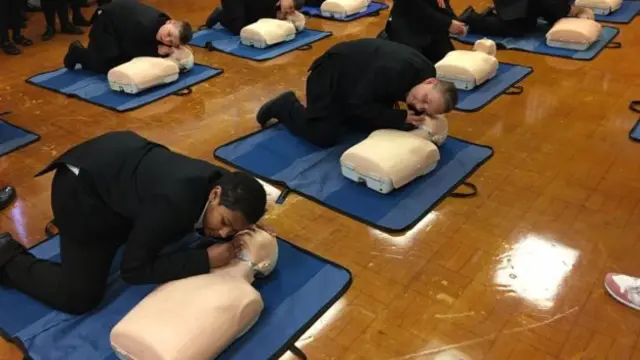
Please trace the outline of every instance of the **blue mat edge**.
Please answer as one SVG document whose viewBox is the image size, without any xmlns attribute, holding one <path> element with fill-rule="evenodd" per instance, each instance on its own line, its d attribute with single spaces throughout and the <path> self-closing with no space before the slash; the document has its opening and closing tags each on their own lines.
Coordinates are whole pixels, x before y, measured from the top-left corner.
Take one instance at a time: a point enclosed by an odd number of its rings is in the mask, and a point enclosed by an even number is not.
<svg viewBox="0 0 640 360">
<path fill-rule="evenodd" d="M 207 50 L 210 52 L 216 51 L 218 53 L 240 58 L 257 62 L 262 62 L 269 61 L 295 51 L 304 51 L 311 50 L 311 46 L 315 43 L 325 39 L 334 35 L 332 31 L 317 30 L 310 28 L 304 28 L 306 29 L 321 33 L 324 35 L 318 38 L 299 47 L 291 49 L 274 56 L 266 58 L 261 59 L 257 59 L 229 52 L 221 51 L 212 46 L 208 47 L 206 42 L 204 47 L 199 46 L 191 44 L 189 45 L 195 47 Z M 302 50 L 305 46 L 309 46 L 309 48 Z"/>
<path fill-rule="evenodd" d="M 640 119 L 638 119 L 634 126 L 633 126 L 629 132 L 629 138 L 634 141 L 639 142 L 640 142 L 640 137 L 635 137 L 633 136 L 634 132 L 640 128 Z M 634 100 L 629 103 L 629 110 L 634 111 L 632 112 L 640 113 L 640 100 Z"/>
<path fill-rule="evenodd" d="M 39 134 L 27 129 L 17 125 L 7 120 L 6 120 L 5 116 L 9 115 L 12 113 L 10 112 L 4 112 L 0 113 L 0 121 L 4 121 L 4 122 L 9 124 L 14 127 L 29 133 L 35 136 L 35 138 L 21 145 L 16 147 L 11 150 L 4 153 L 0 153 L 0 157 L 4 156 L 19 150 L 28 146 L 40 140 L 42 138 Z"/>
<path fill-rule="evenodd" d="M 214 158 L 219 161 L 238 170 L 245 172 L 255 177 L 273 185 L 282 187 L 282 192 L 278 199 L 283 198 L 290 192 L 294 193 L 321 206 L 329 209 L 343 216 L 347 217 L 371 227 L 389 233 L 397 233 L 406 231 L 414 227 L 428 214 L 459 187 L 481 167 L 493 157 L 494 151 L 492 147 L 487 145 L 482 145 L 452 136 L 448 137 L 469 144 L 491 150 L 490 155 L 474 167 L 444 194 L 413 221 L 401 228 L 391 228 L 374 223 L 354 215 L 348 214 L 313 197 L 297 191 L 288 187 L 286 183 L 268 178 L 257 174 L 217 155 L 218 150 L 246 139 L 269 129 L 274 126 L 283 126 L 279 124 L 277 124 L 253 132 L 219 146 L 213 150 L 213 154 Z"/>
<path fill-rule="evenodd" d="M 502 92 L 497 94 L 491 98 L 485 103 L 481 106 L 473 109 L 461 109 L 454 107 L 456 111 L 467 113 L 477 112 L 483 109 L 490 104 L 499 97 L 503 95 L 521 95 L 524 90 L 524 86 L 522 92 L 518 93 L 508 94 L 507 92 L 511 89 L 517 84 L 523 81 L 528 77 L 535 71 L 533 67 L 520 64 L 511 63 L 507 62 L 500 62 L 500 64 L 504 64 L 529 69 L 529 71 L 524 76 L 510 84 L 511 85 Z"/>
<path fill-rule="evenodd" d="M 510 49 L 497 44 L 499 51 L 516 51 L 529 53 L 541 56 L 547 56 L 567 59 L 581 61 L 590 61 L 594 59 L 605 49 L 607 49 L 607 45 L 613 43 L 620 33 L 620 29 L 618 27 L 605 25 L 603 27 L 611 28 L 615 30 L 615 34 L 609 41 L 609 42 L 590 58 L 585 59 L 579 58 L 577 59 L 562 55 L 553 55 L 540 53 L 533 51 L 521 49 L 514 48 Z M 452 36 L 449 38 L 464 44 L 469 45 L 473 45 L 473 43 L 465 41 L 457 37 Z"/>
<path fill-rule="evenodd" d="M 221 75 L 224 73 L 224 69 L 211 66 L 206 64 L 196 63 L 198 65 L 207 67 L 218 72 L 214 75 L 210 77 L 203 79 L 192 84 L 189 87 L 181 89 L 172 94 L 167 94 L 158 98 L 151 102 L 134 106 L 125 110 L 119 110 L 116 108 L 98 103 L 81 97 L 75 96 L 71 94 L 66 94 L 60 91 L 46 87 L 40 84 L 33 82 L 32 79 L 38 76 L 57 71 L 62 68 L 58 68 L 53 70 L 47 71 L 42 72 L 31 76 L 25 80 L 28 83 L 43 89 L 57 93 L 67 97 L 87 102 L 96 106 L 120 113 L 123 113 L 135 110 L 170 96 L 175 94 L 185 89 L 187 89 Z"/>
<path fill-rule="evenodd" d="M 350 288 L 353 283 L 353 274 L 349 269 L 335 262 L 297 245 L 281 237 L 276 235 L 278 239 L 285 242 L 294 248 L 302 252 L 334 266 L 339 269 L 347 273 L 348 277 L 348 281 L 343 286 L 310 320 L 301 327 L 273 354 L 267 358 L 272 359 L 280 357 L 293 348 L 301 352 L 303 352 L 295 346 L 295 342 L 325 314 Z M 6 341 L 12 343 L 17 341 L 16 345 L 20 347 L 27 354 L 26 349 L 19 338 L 12 337 L 0 327 L 0 337 Z M 60 235 L 55 235 L 44 239 L 34 246 L 26 250 L 30 251 L 33 250 Z"/>
<path fill-rule="evenodd" d="M 372 3 L 376 3 L 381 4 L 382 8 L 376 12 L 363 16 L 348 20 L 344 19 L 330 18 L 325 17 L 316 14 L 314 15 L 303 13 L 305 16 L 332 21 L 341 22 L 349 22 L 357 20 L 366 17 L 377 17 L 381 15 L 381 11 L 387 10 L 389 9 L 389 5 L 383 2 L 377 1 L 372 1 Z"/>
</svg>

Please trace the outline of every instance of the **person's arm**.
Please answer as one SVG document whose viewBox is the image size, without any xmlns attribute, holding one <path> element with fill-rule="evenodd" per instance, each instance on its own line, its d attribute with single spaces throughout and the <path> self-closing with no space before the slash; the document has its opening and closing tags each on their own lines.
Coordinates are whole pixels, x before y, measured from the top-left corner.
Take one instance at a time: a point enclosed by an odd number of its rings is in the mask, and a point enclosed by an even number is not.
<svg viewBox="0 0 640 360">
<path fill-rule="evenodd" d="M 420 22 L 418 23 L 420 24 L 430 31 L 443 32 L 449 32 L 452 22 L 452 18 L 438 11 L 438 9 L 428 2 L 433 2 L 436 6 L 440 6 L 436 4 L 436 0 L 418 0 L 413 2 L 412 6 L 414 14 Z"/>
<path fill-rule="evenodd" d="M 121 276 L 124 281 L 131 284 L 161 283 L 207 273 L 211 270 L 207 249 L 189 249 L 167 253 L 161 253 L 166 246 L 179 241 L 191 230 L 192 226 L 177 206 L 166 200 L 159 200 L 145 207 L 141 216 L 135 223 L 124 249 L 121 265 Z"/>
<path fill-rule="evenodd" d="M 360 118 L 364 124 L 370 124 L 372 130 L 379 129 L 411 130 L 415 127 L 407 123 L 407 111 L 400 109 L 394 109 L 384 105 L 375 103 L 355 105 L 351 106 L 351 115 Z"/>
</svg>

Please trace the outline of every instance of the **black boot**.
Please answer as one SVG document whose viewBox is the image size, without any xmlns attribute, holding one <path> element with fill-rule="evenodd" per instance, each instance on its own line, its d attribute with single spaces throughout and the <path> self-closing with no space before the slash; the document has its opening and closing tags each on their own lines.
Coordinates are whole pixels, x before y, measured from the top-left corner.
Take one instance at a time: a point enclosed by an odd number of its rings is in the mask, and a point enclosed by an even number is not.
<svg viewBox="0 0 640 360">
<path fill-rule="evenodd" d="M 220 22 L 222 14 L 222 8 L 218 7 L 213 10 L 213 11 L 208 17 L 204 26 L 201 26 L 201 30 L 203 28 L 212 28 Z"/>
<path fill-rule="evenodd" d="M 0 46 L 1 47 L 3 52 L 8 55 L 20 55 L 23 51 L 17 47 L 16 44 L 10 41 L 6 41 L 1 43 Z M 1 194 L 0 197 L 0 203 L 2 202 L 1 198 Z M 0 207 L 1 209 L 1 204 Z"/>
<path fill-rule="evenodd" d="M 56 32 L 55 28 L 50 26 L 47 26 L 45 32 L 42 36 L 42 40 L 44 41 L 48 41 L 52 39 L 55 36 Z"/>
<path fill-rule="evenodd" d="M 15 199 L 17 194 L 16 193 L 16 189 L 11 186 L 5 186 L 1 188 L 0 189 L 0 211 L 3 210 L 9 206 Z M 20 52 L 20 48 L 19 50 L 14 44 L 13 47 L 19 52 Z"/>
<path fill-rule="evenodd" d="M 296 94 L 292 91 L 288 91 L 283 93 L 271 100 L 262 105 L 258 111 L 256 119 L 260 126 L 264 128 L 270 120 L 274 119 L 278 119 L 279 112 L 280 112 L 285 104 L 290 102 L 296 98 Z"/>
<path fill-rule="evenodd" d="M 76 35 L 80 35 L 84 34 L 84 31 L 80 28 L 74 25 L 69 22 L 63 25 L 61 25 L 61 32 L 67 34 Z"/>
<path fill-rule="evenodd" d="M 26 248 L 22 244 L 15 240 L 13 238 L 10 233 L 0 233 L 0 269 L 12 258 L 17 254 L 26 250 Z"/>
<path fill-rule="evenodd" d="M 84 48 L 80 41 L 76 40 L 69 45 L 67 54 L 64 58 L 64 65 L 67 69 L 72 70 L 77 66 L 75 65 L 79 62 L 78 55 L 77 57 L 78 50 L 76 49 L 80 49 Z"/>
<path fill-rule="evenodd" d="M 19 32 L 14 31 L 13 38 L 13 42 L 17 44 L 18 45 L 27 47 L 33 45 L 33 41 L 20 34 Z"/>
</svg>

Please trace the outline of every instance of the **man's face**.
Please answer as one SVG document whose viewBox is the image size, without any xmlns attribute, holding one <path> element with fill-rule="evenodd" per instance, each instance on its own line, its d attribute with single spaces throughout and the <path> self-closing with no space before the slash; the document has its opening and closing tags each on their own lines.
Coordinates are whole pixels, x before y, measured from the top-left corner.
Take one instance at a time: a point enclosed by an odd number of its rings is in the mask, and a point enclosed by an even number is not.
<svg viewBox="0 0 640 360">
<path fill-rule="evenodd" d="M 210 193 L 209 201 L 203 220 L 204 233 L 208 236 L 220 238 L 227 238 L 233 236 L 238 232 L 249 228 L 251 224 L 249 224 L 242 214 L 236 211 L 233 211 L 224 206 L 219 203 L 221 188 L 217 185 Z"/>
<path fill-rule="evenodd" d="M 412 88 L 407 96 L 407 104 L 410 109 L 420 114 L 432 115 L 439 115 L 444 113 L 445 106 L 445 102 L 441 92 L 436 89 L 437 79 L 431 78 L 419 84 Z"/>
<path fill-rule="evenodd" d="M 168 46 L 172 47 L 176 47 L 180 45 L 180 41 L 179 36 L 180 36 L 179 29 L 179 23 L 174 20 L 169 20 L 160 28 L 157 34 L 157 40 Z"/>
</svg>

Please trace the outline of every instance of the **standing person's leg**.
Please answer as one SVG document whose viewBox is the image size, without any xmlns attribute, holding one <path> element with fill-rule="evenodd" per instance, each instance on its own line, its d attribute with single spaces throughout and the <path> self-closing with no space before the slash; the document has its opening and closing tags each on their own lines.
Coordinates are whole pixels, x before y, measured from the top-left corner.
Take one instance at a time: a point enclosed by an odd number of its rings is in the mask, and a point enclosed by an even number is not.
<svg viewBox="0 0 640 360">
<path fill-rule="evenodd" d="M 10 21 L 10 5 L 8 1 L 4 0 L 0 0 L 0 46 L 5 54 L 10 55 L 17 55 L 21 53 L 21 51 L 14 43 L 10 41 L 9 33 Z M 4 203 L 1 200 L 2 195 L 0 193 L 0 209 Z"/>
<path fill-rule="evenodd" d="M 83 4 L 83 0 L 71 0 L 72 20 L 73 25 L 84 27 L 88 27 L 92 24 L 83 16 L 81 9 Z"/>
<path fill-rule="evenodd" d="M 59 0 L 41 0 L 41 5 L 42 11 L 44 15 L 46 23 L 46 29 L 42 37 L 42 41 L 47 41 L 53 38 L 56 33 L 56 29 L 55 25 L 56 23 L 55 19 L 56 3 Z"/>
<path fill-rule="evenodd" d="M 57 13 L 61 28 L 61 32 L 66 34 L 79 35 L 84 34 L 84 31 L 80 28 L 74 25 L 70 22 L 69 15 L 69 10 L 70 0 L 56 0 L 56 13 Z"/>
<path fill-rule="evenodd" d="M 23 5 L 22 0 L 6 0 L 9 4 L 9 26 L 12 31 L 12 36 L 13 42 L 18 45 L 25 46 L 30 46 L 34 43 L 29 39 L 22 35 L 21 31 L 25 22 L 22 11 Z"/>
<path fill-rule="evenodd" d="M 342 116 L 333 99 L 333 76 L 326 65 L 319 64 L 311 72 L 308 79 L 306 88 L 307 106 L 302 105 L 294 93 L 290 91 L 284 93 L 263 105 L 257 115 L 258 122 L 264 127 L 270 119 L 274 118 L 281 122 L 293 134 L 306 140 L 319 147 L 330 147 L 336 145 L 341 135 Z"/>
<path fill-rule="evenodd" d="M 39 259 L 27 252 L 23 251 L 0 263 L 0 283 L 18 290 L 54 308 L 65 312 L 77 314 L 92 310 L 101 302 L 106 286 L 110 268 L 117 249 L 125 242 L 131 225 L 105 205 L 96 192 L 88 175 L 81 168 L 79 176 L 63 165 L 56 172 L 52 187 L 52 205 L 56 223 L 60 230 L 60 263 Z M 17 243 L 9 244 L 0 242 L 0 261 L 9 254 L 16 251 Z"/>
</svg>

